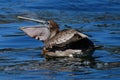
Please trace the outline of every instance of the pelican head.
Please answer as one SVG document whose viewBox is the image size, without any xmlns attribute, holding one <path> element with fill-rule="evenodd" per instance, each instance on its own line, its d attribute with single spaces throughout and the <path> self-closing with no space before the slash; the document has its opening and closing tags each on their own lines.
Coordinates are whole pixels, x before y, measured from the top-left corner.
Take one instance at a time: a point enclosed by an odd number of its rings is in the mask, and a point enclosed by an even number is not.
<svg viewBox="0 0 120 80">
<path fill-rule="evenodd" d="M 44 20 L 40 20 L 28 18 L 20 16 L 18 16 L 18 18 L 23 19 L 29 20 L 41 23 L 43 25 L 37 25 L 29 26 L 21 27 L 20 30 L 21 30 L 31 37 L 32 37 L 38 40 L 45 41 L 51 38 L 56 35 L 59 30 L 59 26 L 58 25 L 55 21 L 51 20 L 48 21 Z"/>
</svg>

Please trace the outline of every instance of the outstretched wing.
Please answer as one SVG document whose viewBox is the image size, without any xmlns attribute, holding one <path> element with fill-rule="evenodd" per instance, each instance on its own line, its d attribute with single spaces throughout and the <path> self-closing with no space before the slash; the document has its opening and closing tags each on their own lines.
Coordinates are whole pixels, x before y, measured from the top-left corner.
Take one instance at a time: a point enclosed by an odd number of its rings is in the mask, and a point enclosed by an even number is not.
<svg viewBox="0 0 120 80">
<path fill-rule="evenodd" d="M 47 40 L 50 35 L 50 31 L 47 27 L 43 26 L 28 26 L 30 27 L 25 27 L 19 28 L 26 33 L 28 35 L 33 38 L 35 38 L 35 39 L 44 41 Z"/>
<path fill-rule="evenodd" d="M 62 47 L 67 46 L 65 45 L 72 43 L 70 42 L 74 42 L 80 40 L 84 38 L 87 38 L 87 35 L 84 34 L 72 29 L 67 29 L 69 30 L 64 30 L 60 32 L 55 36 L 45 43 L 45 47 L 48 48 L 52 48 L 54 46 Z"/>
</svg>

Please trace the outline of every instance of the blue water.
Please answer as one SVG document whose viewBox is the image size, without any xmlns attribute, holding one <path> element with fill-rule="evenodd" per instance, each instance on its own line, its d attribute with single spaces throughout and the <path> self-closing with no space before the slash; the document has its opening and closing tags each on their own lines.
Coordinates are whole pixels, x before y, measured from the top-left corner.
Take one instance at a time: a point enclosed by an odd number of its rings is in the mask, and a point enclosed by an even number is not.
<svg viewBox="0 0 120 80">
<path fill-rule="evenodd" d="M 0 0 L 0 80 L 120 80 L 120 25 L 120 0 Z M 83 33 L 87 34 L 92 41 L 97 45 L 104 46 L 101 48 L 96 50 L 91 58 L 86 60 L 82 62 L 78 59 L 79 60 L 50 61 L 46 61 L 42 55 L 41 54 L 41 50 L 44 45 L 42 42 L 35 40 L 31 38 L 26 35 L 21 31 L 18 29 L 22 26 L 25 26 L 39 24 L 34 22 L 23 20 L 18 19 L 17 16 L 22 16 L 34 18 L 39 19 L 54 20 L 60 25 L 60 29 L 73 28 L 83 32 Z"/>
</svg>

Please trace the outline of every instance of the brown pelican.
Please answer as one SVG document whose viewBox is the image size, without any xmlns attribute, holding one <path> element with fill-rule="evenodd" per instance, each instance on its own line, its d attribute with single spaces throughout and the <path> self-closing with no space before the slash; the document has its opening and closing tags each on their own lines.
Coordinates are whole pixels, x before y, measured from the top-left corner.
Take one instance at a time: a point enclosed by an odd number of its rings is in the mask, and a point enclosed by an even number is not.
<svg viewBox="0 0 120 80">
<path fill-rule="evenodd" d="M 72 29 L 68 29 L 62 30 L 60 32 L 58 24 L 55 21 L 51 20 L 47 21 L 43 20 L 38 20 L 24 17 L 18 16 L 18 18 L 30 20 L 38 22 L 44 24 L 43 26 L 38 25 L 34 26 L 23 27 L 21 28 L 20 29 L 25 32 L 25 33 L 31 37 L 36 38 L 34 39 L 40 40 L 44 42 L 44 47 L 42 53 L 46 58 L 53 57 L 51 58 L 56 57 L 54 58 L 59 57 L 73 57 L 71 58 L 78 57 L 91 56 L 92 54 L 91 52 L 95 50 L 93 42 L 89 39 L 88 40 L 88 36 L 76 30 Z"/>
</svg>

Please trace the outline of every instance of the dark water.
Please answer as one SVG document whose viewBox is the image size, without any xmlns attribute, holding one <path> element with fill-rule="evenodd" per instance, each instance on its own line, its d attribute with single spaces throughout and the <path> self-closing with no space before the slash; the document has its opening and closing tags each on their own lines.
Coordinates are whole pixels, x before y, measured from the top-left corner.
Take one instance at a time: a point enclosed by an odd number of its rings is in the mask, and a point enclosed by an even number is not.
<svg viewBox="0 0 120 80">
<path fill-rule="evenodd" d="M 0 0 L 0 80 L 120 80 L 120 0 Z M 97 45 L 105 46 L 95 51 L 93 57 L 89 58 L 90 59 L 85 59 L 85 61 L 81 61 L 80 59 L 71 60 L 49 61 L 45 61 L 44 57 L 42 56 L 41 55 L 41 48 L 43 47 L 43 43 L 39 41 L 33 39 L 27 36 L 17 28 L 28 25 L 33 25 L 38 23 L 17 19 L 16 15 L 17 16 L 20 16 L 18 15 L 40 19 L 48 19 L 46 20 L 52 19 L 59 23 L 61 27 L 61 29 L 68 28 L 73 28 L 79 30 L 88 35 L 93 42 Z"/>
</svg>

